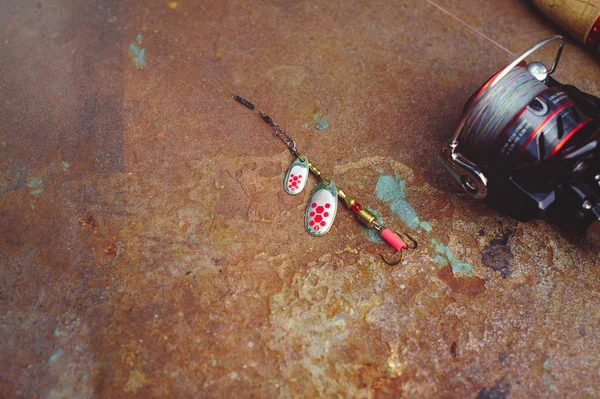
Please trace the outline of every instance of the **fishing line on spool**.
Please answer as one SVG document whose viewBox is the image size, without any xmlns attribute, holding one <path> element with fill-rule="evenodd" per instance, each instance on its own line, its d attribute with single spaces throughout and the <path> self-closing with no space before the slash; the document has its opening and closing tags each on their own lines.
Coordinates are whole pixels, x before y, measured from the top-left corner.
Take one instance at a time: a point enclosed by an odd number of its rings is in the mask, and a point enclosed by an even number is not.
<svg viewBox="0 0 600 399">
<path fill-rule="evenodd" d="M 499 149 L 494 145 L 500 135 L 520 111 L 524 108 L 542 92 L 548 89 L 546 85 L 537 79 L 524 67 L 520 65 L 512 69 L 499 81 L 492 87 L 482 89 L 473 97 L 466 110 L 467 117 L 461 140 L 474 158 L 485 159 L 491 156 L 497 156 L 493 152 Z"/>
</svg>

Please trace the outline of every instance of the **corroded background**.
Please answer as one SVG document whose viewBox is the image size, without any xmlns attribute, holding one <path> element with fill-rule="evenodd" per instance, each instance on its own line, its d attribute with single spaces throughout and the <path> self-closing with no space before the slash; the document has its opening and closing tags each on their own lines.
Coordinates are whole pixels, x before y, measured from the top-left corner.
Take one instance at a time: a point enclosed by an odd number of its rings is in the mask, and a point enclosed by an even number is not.
<svg viewBox="0 0 600 399">
<path fill-rule="evenodd" d="M 160 1 L 0 0 L 0 396 L 5 397 L 327 397 L 596 397 L 600 395 L 600 273 L 598 252 L 546 222 L 518 223 L 467 197 L 436 162 L 434 155 L 456 125 L 464 101 L 489 77 L 513 57 L 424 1 Z M 301 149 L 345 190 L 379 212 L 388 225 L 414 233 L 422 245 L 396 268 L 381 263 L 378 254 L 389 249 L 370 236 L 342 209 L 328 235 L 314 239 L 304 232 L 303 217 L 310 190 L 296 197 L 283 194 L 282 177 L 292 158 L 259 118 L 230 99 L 217 79 L 263 108 L 298 141 Z M 441 5 L 515 53 L 558 31 L 522 1 L 438 0 Z M 569 41 L 556 77 L 600 96 L 599 64 L 577 45 Z"/>
</svg>

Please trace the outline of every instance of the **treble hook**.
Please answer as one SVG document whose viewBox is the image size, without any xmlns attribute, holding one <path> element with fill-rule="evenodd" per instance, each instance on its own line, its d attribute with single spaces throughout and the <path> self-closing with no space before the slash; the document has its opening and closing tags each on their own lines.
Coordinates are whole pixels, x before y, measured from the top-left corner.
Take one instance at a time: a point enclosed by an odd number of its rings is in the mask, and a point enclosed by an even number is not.
<svg viewBox="0 0 600 399">
<path fill-rule="evenodd" d="M 400 259 L 393 261 L 388 260 L 381 252 L 380 256 L 385 263 L 392 266 L 398 265 L 404 258 L 404 254 L 405 250 L 415 250 L 418 246 L 418 242 L 412 237 L 408 233 L 393 231 L 387 229 L 382 232 L 382 236 L 386 241 L 400 252 Z M 392 236 L 395 234 L 397 237 Z"/>
</svg>

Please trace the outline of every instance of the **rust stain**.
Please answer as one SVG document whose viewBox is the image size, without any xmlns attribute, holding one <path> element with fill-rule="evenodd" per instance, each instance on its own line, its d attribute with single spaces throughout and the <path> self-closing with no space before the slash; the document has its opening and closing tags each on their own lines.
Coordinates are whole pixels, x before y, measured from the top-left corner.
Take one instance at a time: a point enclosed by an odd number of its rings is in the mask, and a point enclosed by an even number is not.
<svg viewBox="0 0 600 399">
<path fill-rule="evenodd" d="M 107 246 L 104 252 L 109 257 L 114 258 L 117 254 L 118 250 L 116 237 L 112 237 L 112 238 L 107 244 Z"/>
<path fill-rule="evenodd" d="M 451 288 L 453 292 L 469 296 L 474 297 L 484 292 L 485 288 L 485 282 L 483 279 L 476 277 L 460 278 L 462 277 L 454 277 L 451 266 L 447 265 L 439 270 L 437 273 L 438 278 Z"/>
<path fill-rule="evenodd" d="M 450 347 L 450 351 L 452 358 L 456 360 L 458 355 L 457 352 L 457 344 L 454 340 L 451 345 Z"/>
<path fill-rule="evenodd" d="M 87 212 L 83 218 L 79 219 L 79 223 L 81 224 L 81 230 L 83 231 L 87 231 L 96 232 L 98 225 L 95 218 L 94 217 L 91 212 Z"/>
<path fill-rule="evenodd" d="M 598 396 L 600 383 L 589 378 L 589 366 L 600 357 L 600 339 L 596 331 L 600 281 L 598 253 L 579 249 L 544 222 L 523 224 L 511 240 L 510 279 L 485 266 L 479 256 L 491 239 L 499 216 L 483 204 L 469 201 L 433 160 L 470 93 L 507 58 L 425 3 L 414 1 L 406 8 L 392 2 L 318 2 L 318 8 L 303 1 L 281 0 L 265 3 L 224 2 L 180 2 L 174 13 L 164 2 L 104 0 L 100 3 L 66 0 L 38 8 L 2 0 L 0 23 L 14 24 L 1 50 L 0 152 L 0 244 L 0 376 L 0 397 L 300 397 L 473 397 L 505 375 L 512 397 L 557 396 L 542 378 L 542 364 L 552 356 L 552 384 L 559 393 Z M 411 206 L 433 226 L 432 235 L 457 244 L 480 278 L 461 278 L 448 267 L 438 272 L 427 244 L 393 268 L 382 263 L 377 255 L 386 247 L 366 240 L 351 213 L 340 209 L 331 232 L 317 240 L 305 233 L 303 218 L 307 197 L 284 194 L 280 174 L 294 159 L 264 123 L 236 105 L 202 67 L 205 63 L 227 85 L 245 93 L 289 132 L 324 171 L 381 212 L 387 225 L 403 227 L 373 192 L 380 173 L 400 174 L 410 188 Z M 519 25 L 532 24 L 537 32 L 551 32 L 516 0 L 502 5 L 480 0 L 453 2 L 453 10 L 488 28 L 491 36 L 502 35 L 512 49 L 528 48 L 532 39 L 518 34 Z M 154 63 L 144 74 L 130 67 L 126 49 L 139 26 Z M 597 72 L 597 65 L 571 48 L 564 75 L 583 82 Z M 301 127 L 321 108 L 339 123 L 317 136 Z M 276 83 L 264 72 L 282 60 L 303 67 L 301 79 L 284 72 Z M 25 186 L 34 176 L 44 181 L 43 195 L 31 196 Z M 466 73 L 440 79 L 450 64 Z M 291 35 L 280 35 L 282 16 Z"/>
<path fill-rule="evenodd" d="M 374 391 L 374 398 L 378 399 L 391 398 L 402 398 L 404 395 L 403 389 L 403 385 L 409 380 L 409 375 L 392 378 L 380 378 L 374 381 L 373 385 Z"/>
<path fill-rule="evenodd" d="M 546 257 L 546 261 L 549 268 L 550 266 L 550 268 L 554 266 L 554 251 L 552 247 L 548 242 L 545 247 Z"/>
</svg>

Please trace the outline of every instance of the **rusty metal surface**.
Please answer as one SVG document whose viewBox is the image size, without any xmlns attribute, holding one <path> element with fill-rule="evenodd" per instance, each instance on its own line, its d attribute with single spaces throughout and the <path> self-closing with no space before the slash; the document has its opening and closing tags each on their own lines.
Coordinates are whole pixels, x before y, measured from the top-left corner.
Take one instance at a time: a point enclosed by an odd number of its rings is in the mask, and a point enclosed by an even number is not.
<svg viewBox="0 0 600 399">
<path fill-rule="evenodd" d="M 401 397 L 596 397 L 600 395 L 599 254 L 546 222 L 519 224 L 466 197 L 433 158 L 456 124 L 464 102 L 483 81 L 512 59 L 509 55 L 423 1 L 251 1 L 238 2 L 150 1 L 0 0 L 0 396 L 5 397 Z M 282 177 L 292 158 L 257 117 L 231 100 L 209 71 L 227 86 L 258 104 L 291 133 L 306 154 L 349 193 L 378 211 L 389 225 L 414 233 L 422 245 L 397 267 L 384 265 L 377 256 L 386 246 L 373 241 L 343 209 L 330 233 L 314 239 L 304 232 L 303 215 L 309 193 L 291 197 L 282 192 Z M 517 53 L 557 31 L 520 0 L 439 2 L 485 34 Z M 575 44 L 569 42 L 556 78 L 600 96 L 598 63 Z"/>
</svg>

